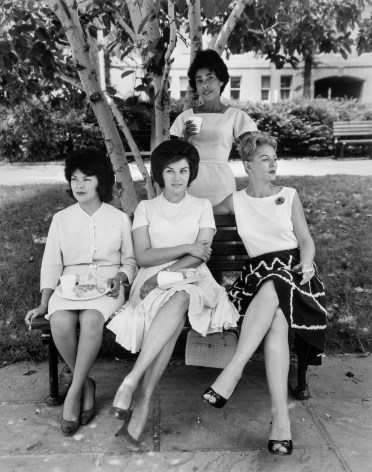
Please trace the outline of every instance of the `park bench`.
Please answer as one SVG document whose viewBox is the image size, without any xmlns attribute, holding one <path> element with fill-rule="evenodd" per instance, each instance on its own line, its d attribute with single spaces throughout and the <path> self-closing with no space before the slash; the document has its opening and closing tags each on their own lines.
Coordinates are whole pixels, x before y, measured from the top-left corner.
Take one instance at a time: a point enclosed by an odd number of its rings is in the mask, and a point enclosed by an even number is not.
<svg viewBox="0 0 372 472">
<path fill-rule="evenodd" d="M 333 122 L 333 130 L 335 154 L 335 158 L 337 158 L 338 150 L 340 147 L 340 158 L 342 158 L 344 154 L 344 149 L 345 145 L 355 144 L 359 145 L 369 144 L 370 154 L 370 158 L 372 158 L 372 120 L 367 121 L 337 121 Z"/>
<path fill-rule="evenodd" d="M 243 268 L 249 257 L 241 240 L 236 228 L 235 215 L 216 215 L 215 218 L 217 227 L 217 231 L 212 244 L 212 255 L 208 263 L 208 266 L 217 282 L 223 285 L 227 285 L 224 281 L 226 274 L 235 275 L 239 274 Z M 50 329 L 49 320 L 38 318 L 31 323 L 31 330 L 41 330 L 41 336 L 43 344 L 47 344 L 49 352 L 49 395 L 47 399 L 48 405 L 55 405 L 60 404 L 62 400 L 59 395 L 58 378 L 58 352 L 54 344 Z M 309 398 L 309 393 L 306 376 L 307 369 L 305 359 L 297 359 L 297 387 L 293 389 L 296 397 L 303 400 Z"/>
</svg>

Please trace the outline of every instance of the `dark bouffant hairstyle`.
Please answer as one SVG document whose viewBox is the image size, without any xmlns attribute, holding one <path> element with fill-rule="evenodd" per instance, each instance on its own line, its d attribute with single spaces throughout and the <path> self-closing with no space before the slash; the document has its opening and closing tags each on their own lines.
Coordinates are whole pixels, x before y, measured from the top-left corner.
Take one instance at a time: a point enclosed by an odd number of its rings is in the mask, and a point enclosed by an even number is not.
<svg viewBox="0 0 372 472">
<path fill-rule="evenodd" d="M 191 144 L 181 140 L 170 140 L 168 141 L 164 141 L 155 148 L 151 155 L 151 169 L 154 179 L 162 189 L 164 187 L 163 172 L 166 166 L 175 162 L 185 159 L 188 161 L 190 169 L 190 175 L 188 187 L 194 179 L 197 177 L 200 159 L 197 149 Z"/>
<path fill-rule="evenodd" d="M 107 203 L 113 199 L 113 188 L 115 181 L 115 176 L 111 161 L 107 154 L 103 151 L 99 151 L 94 149 L 85 149 L 74 153 L 66 159 L 64 172 L 66 180 L 67 180 L 71 188 L 66 192 L 74 199 L 71 187 L 71 178 L 73 173 L 77 170 L 79 170 L 87 176 L 96 176 L 98 180 L 98 186 L 97 190 L 100 200 Z"/>
<path fill-rule="evenodd" d="M 237 148 L 240 155 L 243 161 L 252 161 L 252 158 L 258 146 L 267 144 L 271 146 L 276 152 L 277 148 L 277 140 L 269 134 L 260 132 L 256 132 L 246 136 L 239 140 Z"/>
<path fill-rule="evenodd" d="M 224 84 L 221 87 L 220 93 L 222 94 L 230 78 L 227 67 L 226 65 L 217 52 L 211 49 L 207 49 L 198 52 L 189 68 L 188 73 L 190 87 L 195 91 L 197 90 L 195 78 L 197 71 L 203 68 L 206 68 L 215 73 L 219 81 L 220 81 Z"/>
</svg>

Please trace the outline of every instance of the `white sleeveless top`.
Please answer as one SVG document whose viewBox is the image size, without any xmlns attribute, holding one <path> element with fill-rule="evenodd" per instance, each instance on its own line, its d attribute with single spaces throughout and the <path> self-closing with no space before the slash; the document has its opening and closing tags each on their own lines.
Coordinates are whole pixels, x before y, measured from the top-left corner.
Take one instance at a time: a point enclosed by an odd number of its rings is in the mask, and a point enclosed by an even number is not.
<svg viewBox="0 0 372 472">
<path fill-rule="evenodd" d="M 296 190 L 288 187 L 282 187 L 282 190 L 277 194 L 272 196 L 261 198 L 257 198 L 247 195 L 245 189 L 233 193 L 233 202 L 237 225 L 238 232 L 250 257 L 255 257 L 265 253 L 283 250 L 293 249 L 298 247 L 298 242 L 294 232 L 293 225 L 291 220 L 292 210 L 292 203 Z"/>
</svg>

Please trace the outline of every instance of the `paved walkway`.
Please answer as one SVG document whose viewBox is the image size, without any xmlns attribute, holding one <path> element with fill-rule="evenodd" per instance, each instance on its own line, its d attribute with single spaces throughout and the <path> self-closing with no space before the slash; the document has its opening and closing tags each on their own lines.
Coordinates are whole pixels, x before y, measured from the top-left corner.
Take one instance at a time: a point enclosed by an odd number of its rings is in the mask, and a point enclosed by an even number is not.
<svg viewBox="0 0 372 472">
<path fill-rule="evenodd" d="M 48 371 L 46 362 L 38 365 L 18 363 L 0 369 L 0 407 L 2 422 L 0 433 L 0 472 L 136 472 L 368 472 L 372 463 L 371 358 L 352 355 L 340 355 L 325 358 L 323 367 L 311 369 L 309 379 L 313 398 L 303 402 L 289 398 L 294 446 L 293 456 L 275 456 L 268 453 L 266 447 L 269 428 L 268 392 L 262 359 L 258 357 L 248 364 L 243 377 L 233 397 L 223 410 L 212 409 L 201 401 L 201 392 L 212 383 L 219 370 L 186 366 L 181 359 L 173 359 L 168 367 L 155 396 L 149 423 L 144 435 L 143 451 L 139 453 L 128 453 L 113 434 L 122 426 L 120 421 L 109 416 L 108 410 L 121 379 L 131 367 L 131 362 L 98 361 L 91 373 L 97 383 L 97 415 L 90 425 L 81 427 L 73 438 L 64 437 L 60 431 L 61 406 L 49 408 L 45 403 L 48 387 Z"/>
<path fill-rule="evenodd" d="M 345 159 L 341 160 L 327 159 L 311 159 L 304 158 L 300 159 L 280 159 L 278 162 L 278 176 L 303 175 L 332 175 L 336 174 L 359 175 L 372 175 L 372 160 L 366 159 Z M 17 185 L 31 183 L 42 183 L 65 182 L 62 162 L 54 163 L 16 164 L 12 165 L 4 163 L 0 161 L 0 185 Z M 240 177 L 245 175 L 242 163 L 239 161 L 231 161 L 230 164 L 236 177 Z M 135 164 L 131 163 L 130 167 L 133 180 L 141 180 L 142 177 Z"/>
</svg>

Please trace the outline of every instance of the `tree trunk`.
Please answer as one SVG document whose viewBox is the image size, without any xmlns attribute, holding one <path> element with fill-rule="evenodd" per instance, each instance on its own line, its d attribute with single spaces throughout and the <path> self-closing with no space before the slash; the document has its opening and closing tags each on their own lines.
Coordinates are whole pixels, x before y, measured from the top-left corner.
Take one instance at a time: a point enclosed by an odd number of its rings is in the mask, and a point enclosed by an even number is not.
<svg viewBox="0 0 372 472">
<path fill-rule="evenodd" d="M 304 81 L 303 94 L 303 98 L 310 99 L 311 99 L 311 84 L 312 64 L 312 56 L 305 56 L 304 59 Z"/>
<path fill-rule="evenodd" d="M 76 64 L 77 70 L 82 84 L 95 114 L 111 160 L 116 174 L 118 192 L 123 209 L 130 214 L 133 212 L 138 202 L 133 181 L 132 180 L 123 145 L 111 111 L 101 90 L 98 83 L 97 73 L 93 67 L 89 58 L 89 47 L 79 21 L 76 1 L 72 0 L 46 0 L 50 7 L 57 15 L 64 29 L 71 48 L 72 56 Z"/>
</svg>

